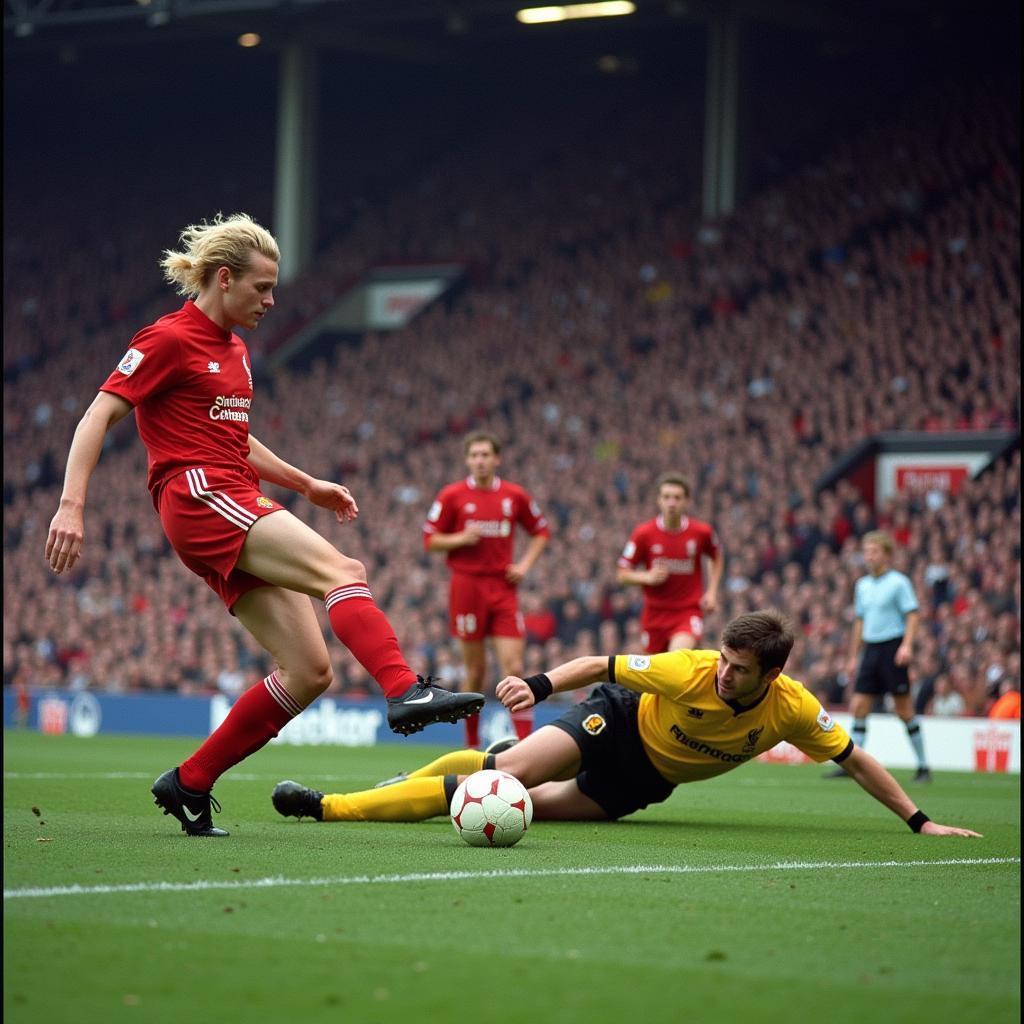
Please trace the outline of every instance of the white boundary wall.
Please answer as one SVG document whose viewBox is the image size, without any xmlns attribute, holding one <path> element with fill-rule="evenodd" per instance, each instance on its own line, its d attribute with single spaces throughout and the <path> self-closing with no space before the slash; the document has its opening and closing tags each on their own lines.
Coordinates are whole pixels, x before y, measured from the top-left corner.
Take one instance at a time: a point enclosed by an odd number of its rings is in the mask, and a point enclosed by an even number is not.
<svg viewBox="0 0 1024 1024">
<path fill-rule="evenodd" d="M 948 718 L 927 716 L 920 718 L 928 763 L 931 768 L 940 770 L 1020 773 L 1020 722 L 979 718 Z M 864 748 L 888 768 L 917 768 L 916 759 L 902 722 L 895 714 L 872 714 L 868 719 Z M 809 759 L 789 743 L 782 743 L 761 756 L 762 760 L 779 763 L 807 763 Z M 853 725 L 850 713 L 835 713 L 831 715 L 848 733 Z"/>
</svg>

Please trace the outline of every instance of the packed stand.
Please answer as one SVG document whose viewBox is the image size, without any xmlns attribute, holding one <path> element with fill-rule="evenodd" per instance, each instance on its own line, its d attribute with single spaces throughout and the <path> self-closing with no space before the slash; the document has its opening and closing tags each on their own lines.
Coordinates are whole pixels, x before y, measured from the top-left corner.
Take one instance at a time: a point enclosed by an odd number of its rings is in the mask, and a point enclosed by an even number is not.
<svg viewBox="0 0 1024 1024">
<path fill-rule="evenodd" d="M 838 456 L 879 430 L 1019 429 L 1019 126 L 1006 89 L 931 92 L 716 223 L 701 223 L 695 205 L 697 167 L 685 166 L 665 125 L 670 101 L 639 116 L 575 108 L 537 128 L 528 109 L 513 113 L 382 202 L 363 209 L 305 278 L 279 291 L 276 330 L 248 339 L 263 354 L 327 303 L 337 282 L 378 258 L 465 259 L 472 269 L 471 286 L 449 307 L 439 303 L 399 333 L 371 335 L 302 371 L 279 370 L 258 385 L 251 430 L 286 459 L 351 487 L 363 511 L 359 523 L 344 528 L 286 491 L 275 496 L 367 566 L 375 598 L 393 622 L 413 669 L 454 681 L 460 674 L 459 652 L 448 636 L 444 560 L 423 553 L 420 527 L 436 488 L 463 473 L 460 438 L 469 427 L 487 427 L 505 440 L 503 473 L 527 486 L 553 521 L 555 537 L 521 590 L 528 631 L 527 672 L 585 653 L 639 650 L 639 591 L 615 585 L 615 560 L 635 523 L 654 514 L 654 480 L 663 469 L 679 468 L 694 480 L 694 515 L 715 523 L 728 556 L 720 610 L 708 620 L 707 645 L 733 614 L 770 604 L 783 608 L 803 627 L 788 669 L 835 707 L 843 702 L 853 582 L 863 571 L 856 539 L 879 524 L 894 531 L 898 567 L 913 578 L 924 615 L 913 673 L 919 709 L 978 715 L 1020 677 L 1020 451 L 950 496 L 908 493 L 873 511 L 847 482 L 819 495 L 815 483 Z M 235 695 L 271 670 L 258 646 L 218 610 L 218 599 L 171 554 L 144 491 L 145 455 L 129 422 L 115 429 L 90 487 L 83 558 L 69 580 L 51 578 L 41 554 L 74 425 L 135 328 L 174 306 L 153 268 L 168 235 L 133 227 L 96 264 L 59 239 L 20 233 L 11 284 L 20 302 L 5 310 L 5 494 L 5 683 Z M 335 693 L 356 696 L 376 692 L 362 669 L 331 639 Z M 68 252 L 57 303 L 31 272 L 55 246 Z M 509 152 L 507 138 L 533 139 Z"/>
</svg>

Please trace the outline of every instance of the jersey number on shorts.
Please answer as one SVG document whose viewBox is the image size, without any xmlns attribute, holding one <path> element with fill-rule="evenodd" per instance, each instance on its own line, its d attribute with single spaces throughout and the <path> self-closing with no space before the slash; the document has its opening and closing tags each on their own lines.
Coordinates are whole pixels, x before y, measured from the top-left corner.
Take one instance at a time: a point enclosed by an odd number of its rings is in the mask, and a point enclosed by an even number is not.
<svg viewBox="0 0 1024 1024">
<path fill-rule="evenodd" d="M 460 636 L 464 636 L 474 634 L 477 629 L 477 617 L 471 613 L 469 614 L 460 614 L 456 615 L 456 628 L 457 632 Z"/>
</svg>

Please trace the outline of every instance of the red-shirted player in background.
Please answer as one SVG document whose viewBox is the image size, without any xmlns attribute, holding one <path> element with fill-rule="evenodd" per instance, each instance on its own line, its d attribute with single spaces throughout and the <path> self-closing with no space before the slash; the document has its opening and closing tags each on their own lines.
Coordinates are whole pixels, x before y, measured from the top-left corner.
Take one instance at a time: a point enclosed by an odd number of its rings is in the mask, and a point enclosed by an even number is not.
<svg viewBox="0 0 1024 1024">
<path fill-rule="evenodd" d="M 724 567 L 724 557 L 714 530 L 709 524 L 686 516 L 691 494 L 688 481 L 678 473 L 670 472 L 659 477 L 657 501 L 660 515 L 635 527 L 618 561 L 618 583 L 643 586 L 645 596 L 641 622 L 647 653 L 652 654 L 682 649 L 693 649 L 703 634 L 703 615 L 716 611 L 718 590 Z M 706 590 L 703 581 L 703 557 L 711 559 L 710 576 Z"/>
<path fill-rule="evenodd" d="M 244 213 L 188 227 L 182 234 L 184 252 L 166 252 L 161 264 L 167 277 L 188 299 L 181 309 L 141 330 L 77 426 L 68 457 L 63 495 L 47 536 L 46 559 L 57 574 L 72 568 L 82 552 L 86 491 L 109 428 L 135 409 L 137 426 L 148 453 L 148 484 L 166 535 L 182 562 L 212 587 L 236 617 L 277 662 L 277 671 L 239 697 L 225 720 L 188 760 L 157 778 L 151 789 L 158 805 L 178 819 L 189 836 L 223 836 L 229 833 L 212 825 L 210 790 L 220 775 L 264 745 L 332 683 L 330 659 L 310 597 L 325 602 L 333 631 L 380 685 L 388 699 L 388 723 L 395 732 L 410 733 L 436 721 L 455 721 L 483 707 L 482 694 L 452 694 L 419 678 L 408 668 L 388 619 L 372 600 L 365 568 L 259 490 L 260 479 L 300 492 L 314 505 L 334 511 L 339 524 L 354 520 L 359 510 L 347 487 L 311 476 L 284 462 L 248 432 L 253 386 L 246 344 L 231 331 L 239 327 L 254 329 L 273 306 L 280 256 L 274 237 Z"/>
<path fill-rule="evenodd" d="M 424 523 L 424 546 L 429 551 L 446 552 L 451 575 L 449 610 L 451 635 L 460 638 L 466 672 L 463 687 L 476 692 L 483 688 L 486 666 L 485 639 L 492 636 L 502 676 L 522 674 L 525 636 L 516 590 L 548 543 L 550 532 L 537 504 L 524 489 L 495 475 L 501 461 L 499 440 L 488 432 L 474 432 L 464 440 L 465 461 L 471 475 L 440 490 Z M 517 737 L 522 739 L 532 731 L 532 709 L 511 716 Z M 515 529 L 518 523 L 532 538 L 519 561 L 513 561 Z M 479 745 L 479 715 L 466 717 L 467 745 L 473 748 Z"/>
</svg>

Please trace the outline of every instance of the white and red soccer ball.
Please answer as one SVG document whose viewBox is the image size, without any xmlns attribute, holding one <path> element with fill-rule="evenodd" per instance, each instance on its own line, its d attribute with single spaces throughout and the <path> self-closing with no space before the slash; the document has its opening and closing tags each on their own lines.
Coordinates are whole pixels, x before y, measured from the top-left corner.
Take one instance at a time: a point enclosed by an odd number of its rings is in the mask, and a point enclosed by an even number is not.
<svg viewBox="0 0 1024 1024">
<path fill-rule="evenodd" d="M 533 813 L 532 801 L 526 788 L 514 776 L 502 771 L 485 769 L 468 776 L 456 789 L 451 805 L 451 819 L 456 832 L 470 846 L 511 846 L 518 842 L 531 824 Z"/>
</svg>

